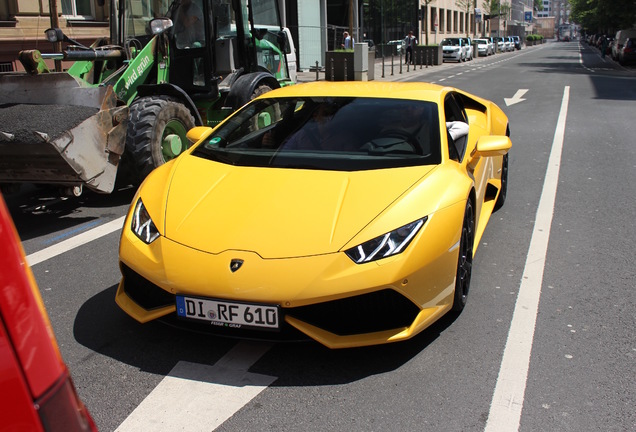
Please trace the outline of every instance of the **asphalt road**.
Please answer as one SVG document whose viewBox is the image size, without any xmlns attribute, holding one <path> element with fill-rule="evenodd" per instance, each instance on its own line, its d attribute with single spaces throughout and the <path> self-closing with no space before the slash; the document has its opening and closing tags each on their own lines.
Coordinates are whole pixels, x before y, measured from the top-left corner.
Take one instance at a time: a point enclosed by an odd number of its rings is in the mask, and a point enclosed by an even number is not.
<svg viewBox="0 0 636 432">
<path fill-rule="evenodd" d="M 377 80 L 426 81 L 456 87 L 494 101 L 509 115 L 512 143 L 508 197 L 505 206 L 492 217 L 476 254 L 468 305 L 459 317 L 443 319 L 411 341 L 378 347 L 331 351 L 315 343 L 267 344 L 231 340 L 181 331 L 156 322 L 140 326 L 117 308 L 113 300 L 119 277 L 117 258 L 119 229 L 98 230 L 123 216 L 134 192 L 128 188 L 106 197 L 90 194 L 62 201 L 47 197 L 47 191 L 29 189 L 7 199 L 29 259 L 40 258 L 33 267 L 60 346 L 80 394 L 102 431 L 175 430 L 380 431 L 384 430 L 479 431 L 636 431 L 636 276 L 630 264 L 636 232 L 635 220 L 636 156 L 634 121 L 636 74 L 576 42 L 547 44 L 460 64 L 412 70 L 384 78 L 376 71 Z M 71 245 L 80 236 L 93 241 Z"/>
</svg>

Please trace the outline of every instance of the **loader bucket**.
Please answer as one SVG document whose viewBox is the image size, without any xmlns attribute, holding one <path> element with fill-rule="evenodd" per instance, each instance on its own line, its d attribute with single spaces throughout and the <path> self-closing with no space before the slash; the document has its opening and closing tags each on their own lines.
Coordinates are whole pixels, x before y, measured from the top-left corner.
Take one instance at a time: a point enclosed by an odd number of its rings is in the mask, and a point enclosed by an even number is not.
<svg viewBox="0 0 636 432">
<path fill-rule="evenodd" d="M 44 183 L 65 186 L 83 185 L 97 192 L 110 193 L 114 187 L 119 161 L 124 150 L 128 117 L 128 107 L 119 102 L 111 86 L 97 87 L 82 86 L 80 82 L 67 73 L 47 73 L 37 75 L 15 74 L 0 74 L 0 183 Z"/>
</svg>

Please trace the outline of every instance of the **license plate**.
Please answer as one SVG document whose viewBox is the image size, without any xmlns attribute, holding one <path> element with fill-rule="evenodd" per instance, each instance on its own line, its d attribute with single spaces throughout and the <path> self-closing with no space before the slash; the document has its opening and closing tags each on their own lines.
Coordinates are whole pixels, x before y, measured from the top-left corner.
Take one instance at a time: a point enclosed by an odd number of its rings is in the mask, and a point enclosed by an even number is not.
<svg viewBox="0 0 636 432">
<path fill-rule="evenodd" d="M 208 322 L 213 325 L 227 327 L 240 328 L 279 329 L 279 307 L 270 305 L 230 302 L 221 300 L 180 296 L 176 296 L 176 303 L 177 315 L 182 318 L 193 319 Z"/>
</svg>

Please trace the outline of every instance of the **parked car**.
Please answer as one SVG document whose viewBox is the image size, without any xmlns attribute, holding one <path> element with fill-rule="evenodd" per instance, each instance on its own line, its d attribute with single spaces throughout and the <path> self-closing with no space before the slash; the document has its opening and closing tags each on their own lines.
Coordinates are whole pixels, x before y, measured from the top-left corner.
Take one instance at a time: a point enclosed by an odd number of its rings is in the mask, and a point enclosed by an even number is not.
<svg viewBox="0 0 636 432">
<path fill-rule="evenodd" d="M 463 46 L 465 53 L 465 59 L 468 60 L 473 60 L 474 54 L 473 52 L 473 48 L 471 38 L 461 38 L 464 45 Z"/>
<path fill-rule="evenodd" d="M 510 52 L 514 51 L 514 43 L 511 37 L 510 36 L 506 36 L 505 38 L 504 36 L 504 41 L 506 52 Z"/>
<path fill-rule="evenodd" d="M 484 37 L 488 42 L 488 43 L 490 50 L 491 53 L 494 54 L 496 53 L 496 42 L 494 37 Z"/>
<path fill-rule="evenodd" d="M 614 41 L 612 44 L 612 49 L 611 53 L 613 59 L 619 59 L 619 52 L 622 48 L 628 38 L 632 39 L 636 38 L 636 29 L 624 29 L 617 31 L 614 37 Z"/>
<path fill-rule="evenodd" d="M 505 43 L 503 37 L 495 37 L 495 40 L 497 48 L 497 52 L 501 53 L 506 51 Z"/>
<path fill-rule="evenodd" d="M 458 62 L 466 61 L 466 53 L 463 42 L 461 38 L 444 38 L 441 43 L 443 52 L 443 60 L 454 60 Z"/>
<path fill-rule="evenodd" d="M 395 47 L 395 49 L 394 54 L 398 55 L 404 51 L 405 51 L 403 47 L 405 41 L 401 40 L 392 40 L 387 43 L 388 46 Z"/>
<path fill-rule="evenodd" d="M 61 431 L 65 432 L 98 431 L 88 411 L 78 396 L 67 367 L 59 351 L 40 293 L 25 257 L 19 238 L 4 200 L 0 194 L 0 285 L 0 384 L 0 430 L 5 431 Z"/>
<path fill-rule="evenodd" d="M 474 39 L 473 42 L 477 45 L 478 53 L 480 57 L 484 57 L 488 56 L 492 54 L 491 47 L 488 40 L 486 39 Z"/>
<path fill-rule="evenodd" d="M 621 49 L 619 51 L 618 58 L 619 64 L 624 65 L 636 62 L 636 37 L 632 38 L 627 38 Z"/>
<path fill-rule="evenodd" d="M 515 49 L 520 50 L 522 47 L 521 38 L 518 36 L 512 36 L 512 37 L 514 44 Z"/>
</svg>

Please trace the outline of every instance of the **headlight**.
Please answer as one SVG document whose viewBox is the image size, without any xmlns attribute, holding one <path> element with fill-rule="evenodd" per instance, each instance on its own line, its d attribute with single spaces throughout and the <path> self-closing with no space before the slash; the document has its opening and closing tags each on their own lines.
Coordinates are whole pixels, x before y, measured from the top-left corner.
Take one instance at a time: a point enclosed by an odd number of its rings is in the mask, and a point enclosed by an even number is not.
<svg viewBox="0 0 636 432">
<path fill-rule="evenodd" d="M 345 251 L 348 257 L 358 264 L 369 262 L 395 255 L 401 253 L 408 245 L 412 239 L 426 221 L 428 217 L 424 217 L 383 235 L 368 241 Z"/>
<path fill-rule="evenodd" d="M 138 199 L 134 209 L 131 227 L 132 230 L 144 243 L 149 244 L 159 237 L 159 233 L 156 227 L 145 208 L 141 199 Z"/>
</svg>

